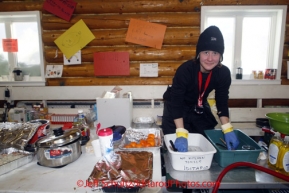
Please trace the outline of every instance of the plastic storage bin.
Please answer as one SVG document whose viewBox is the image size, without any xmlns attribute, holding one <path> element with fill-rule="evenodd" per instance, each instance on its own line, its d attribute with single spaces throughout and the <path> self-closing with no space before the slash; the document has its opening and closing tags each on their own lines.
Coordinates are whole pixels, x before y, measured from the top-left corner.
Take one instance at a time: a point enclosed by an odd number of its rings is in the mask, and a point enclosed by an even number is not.
<svg viewBox="0 0 289 193">
<path fill-rule="evenodd" d="M 173 151 L 170 147 L 171 146 L 169 141 L 171 140 L 174 142 L 176 138 L 176 134 L 168 134 L 164 136 L 164 138 L 165 144 L 168 149 L 168 155 L 173 168 L 176 170 L 187 171 L 193 171 L 208 170 L 211 166 L 212 161 L 214 153 L 216 153 L 216 149 L 214 147 L 203 135 L 199 134 L 189 134 L 188 141 L 188 152 L 177 152 Z"/>
<path fill-rule="evenodd" d="M 208 138 L 209 141 L 213 144 L 217 151 L 213 158 L 221 167 L 225 167 L 233 163 L 242 161 L 256 163 L 259 155 L 263 150 L 255 141 L 241 131 L 239 130 L 234 130 L 234 131 L 240 142 L 236 150 L 228 150 L 221 146 L 215 144 L 218 143 L 222 143 L 220 139 L 220 138 L 224 139 L 224 135 L 222 131 L 220 130 L 204 130 L 205 133 Z M 249 145 L 255 148 L 254 150 L 242 150 L 242 145 Z"/>
</svg>

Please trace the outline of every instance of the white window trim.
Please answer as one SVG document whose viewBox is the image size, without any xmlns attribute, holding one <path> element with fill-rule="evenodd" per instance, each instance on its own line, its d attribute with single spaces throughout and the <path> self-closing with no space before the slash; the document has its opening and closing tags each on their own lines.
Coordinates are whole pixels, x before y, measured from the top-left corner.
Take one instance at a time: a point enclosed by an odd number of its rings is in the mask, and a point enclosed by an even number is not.
<svg viewBox="0 0 289 193">
<path fill-rule="evenodd" d="M 278 35 L 277 38 L 281 38 L 279 42 L 274 41 L 276 46 L 275 45 L 275 50 L 270 50 L 276 53 L 278 53 L 274 55 L 279 58 L 275 59 L 278 63 L 277 67 L 278 65 L 277 75 L 275 80 L 264 80 L 266 79 L 258 80 L 254 79 L 248 80 L 236 80 L 234 74 L 236 73 L 231 71 L 232 75 L 232 84 L 238 85 L 267 84 L 281 84 L 281 73 L 283 56 L 284 42 L 285 35 L 287 6 L 285 5 L 278 5 L 274 6 L 202 6 L 201 9 L 201 28 L 200 30 L 202 33 L 207 26 L 206 23 L 206 18 L 211 15 L 213 14 L 220 13 L 223 15 L 227 12 L 232 12 L 233 9 L 236 12 L 241 12 L 245 10 L 246 9 L 248 13 L 251 12 L 258 12 L 262 13 L 262 10 L 266 10 L 266 12 L 272 12 L 276 13 L 276 19 L 277 19 L 275 28 Z M 278 18 L 282 18 L 283 19 L 278 19 Z"/>
<path fill-rule="evenodd" d="M 19 17 L 21 17 L 24 15 L 28 17 L 35 16 L 37 17 L 32 20 L 35 20 L 37 23 L 39 31 L 38 30 L 39 41 L 39 45 L 40 61 L 43 64 L 40 64 L 41 76 L 37 77 L 30 77 L 30 80 L 28 81 L 0 81 L 0 86 L 45 86 L 45 82 L 46 82 L 44 74 L 44 63 L 42 38 L 42 31 L 41 22 L 40 18 L 41 16 L 39 11 L 20 11 L 16 12 L 1 12 L 0 14 L 0 18 L 3 17 L 5 18 L 6 17 L 10 16 L 10 20 L 14 22 L 14 18 L 17 18 L 17 21 L 19 21 Z"/>
</svg>

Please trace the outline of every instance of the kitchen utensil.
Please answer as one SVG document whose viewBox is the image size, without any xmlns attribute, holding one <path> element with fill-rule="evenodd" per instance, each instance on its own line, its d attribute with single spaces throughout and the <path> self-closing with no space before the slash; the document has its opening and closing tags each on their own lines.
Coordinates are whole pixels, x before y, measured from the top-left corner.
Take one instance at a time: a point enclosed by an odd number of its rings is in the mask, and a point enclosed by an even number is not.
<svg viewBox="0 0 289 193">
<path fill-rule="evenodd" d="M 227 147 L 227 145 L 225 141 L 221 138 L 220 137 L 221 142 Z"/>
<path fill-rule="evenodd" d="M 37 153 L 37 157 L 39 165 L 50 167 L 61 167 L 66 165 L 76 160 L 80 157 L 81 153 L 81 131 L 75 128 L 63 131 L 62 127 L 53 130 L 53 134 L 51 134 L 40 139 L 36 143 Z"/>
<path fill-rule="evenodd" d="M 269 119 L 269 123 L 272 129 L 286 135 L 289 135 L 289 113 L 285 113 L 274 112 L 270 113 L 267 113 L 265 116 Z"/>
<path fill-rule="evenodd" d="M 172 140 L 169 141 L 174 152 L 175 150 L 177 152 L 179 150 L 176 149 Z"/>
<path fill-rule="evenodd" d="M 227 146 L 223 144 L 219 143 L 215 143 L 215 144 L 224 148 L 227 149 Z"/>
</svg>

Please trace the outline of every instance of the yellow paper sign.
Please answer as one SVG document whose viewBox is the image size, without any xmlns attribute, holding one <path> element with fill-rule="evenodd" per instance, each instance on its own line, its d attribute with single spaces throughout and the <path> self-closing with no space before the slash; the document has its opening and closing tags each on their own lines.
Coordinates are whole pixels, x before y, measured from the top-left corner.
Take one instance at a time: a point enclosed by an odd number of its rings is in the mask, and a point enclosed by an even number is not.
<svg viewBox="0 0 289 193">
<path fill-rule="evenodd" d="M 90 41 L 92 41 L 95 37 L 93 34 L 83 21 L 84 20 L 80 20 L 71 27 L 59 37 L 54 41 L 58 48 L 63 52 L 67 59 L 71 57 L 77 52 L 87 45 Z"/>
</svg>

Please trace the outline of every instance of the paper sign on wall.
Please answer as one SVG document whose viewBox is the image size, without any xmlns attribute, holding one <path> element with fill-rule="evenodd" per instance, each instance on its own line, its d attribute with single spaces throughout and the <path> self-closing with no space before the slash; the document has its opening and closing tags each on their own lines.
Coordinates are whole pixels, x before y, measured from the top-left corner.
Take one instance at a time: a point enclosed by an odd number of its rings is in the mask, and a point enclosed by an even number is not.
<svg viewBox="0 0 289 193">
<path fill-rule="evenodd" d="M 17 39 L 2 39 L 3 51 L 4 52 L 18 52 L 18 43 Z"/>
<path fill-rule="evenodd" d="M 167 26 L 158 24 L 152 23 L 146 21 L 134 19 L 130 19 L 129 27 L 127 33 L 125 41 L 150 47 L 161 49 L 166 29 L 166 27 Z"/>
<path fill-rule="evenodd" d="M 122 76 L 120 75 L 126 76 L 130 75 L 129 64 L 129 53 L 127 52 L 96 52 L 98 53 L 94 53 L 94 74 L 97 76 Z"/>
<path fill-rule="evenodd" d="M 93 34 L 82 20 L 80 20 L 71 27 L 59 37 L 54 41 L 58 47 L 64 54 L 66 58 L 71 58 L 76 52 L 80 50 L 84 47 L 91 41 L 96 37 Z"/>
<path fill-rule="evenodd" d="M 57 78 L 62 76 L 63 69 L 63 65 L 47 65 L 46 68 L 45 77 L 48 78 Z"/>
<path fill-rule="evenodd" d="M 158 77 L 158 63 L 141 63 L 140 66 L 140 77 Z"/>
<path fill-rule="evenodd" d="M 46 0 L 43 5 L 43 8 L 49 12 L 67 21 L 70 21 L 72 15 L 76 7 L 77 3 L 72 0 Z"/>
<path fill-rule="evenodd" d="M 68 59 L 64 56 L 66 55 L 63 55 L 64 61 L 64 65 L 74 65 L 81 64 L 81 50 L 80 50 L 74 54 L 71 58 Z"/>
</svg>

